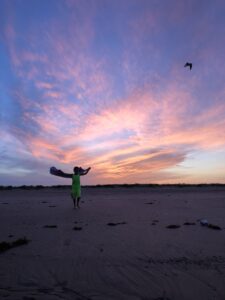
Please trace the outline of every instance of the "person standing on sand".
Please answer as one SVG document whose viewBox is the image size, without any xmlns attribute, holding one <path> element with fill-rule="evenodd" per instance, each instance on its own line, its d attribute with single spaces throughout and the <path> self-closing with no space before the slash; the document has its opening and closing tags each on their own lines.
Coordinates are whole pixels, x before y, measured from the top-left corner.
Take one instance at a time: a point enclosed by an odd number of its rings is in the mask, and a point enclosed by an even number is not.
<svg viewBox="0 0 225 300">
<path fill-rule="evenodd" d="M 79 204 L 81 196 L 81 189 L 80 180 L 80 176 L 86 175 L 90 170 L 91 169 L 90 167 L 87 169 L 86 170 L 80 167 L 76 167 L 78 166 L 74 167 L 74 173 L 72 174 L 64 173 L 64 172 L 53 167 L 50 168 L 50 174 L 61 177 L 66 178 L 72 178 L 72 187 L 71 196 L 73 200 L 74 205 L 74 209 L 79 208 L 80 208 Z"/>
</svg>

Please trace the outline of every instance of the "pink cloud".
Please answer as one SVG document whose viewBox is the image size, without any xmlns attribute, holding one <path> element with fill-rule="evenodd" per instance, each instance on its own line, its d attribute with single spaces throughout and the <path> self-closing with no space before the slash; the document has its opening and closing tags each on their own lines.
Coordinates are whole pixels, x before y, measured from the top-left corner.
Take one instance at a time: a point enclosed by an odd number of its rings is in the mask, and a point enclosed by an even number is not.
<svg viewBox="0 0 225 300">
<path fill-rule="evenodd" d="M 54 88 L 54 85 L 50 83 L 46 82 L 38 81 L 35 83 L 37 87 L 38 88 L 42 90 L 43 89 L 50 90 Z"/>
<path fill-rule="evenodd" d="M 112 133 L 118 134 L 122 133 L 124 129 L 132 130 L 133 135 L 126 140 L 128 142 L 127 147 L 121 149 L 122 144 L 116 139 L 115 144 L 111 140 L 111 152 L 106 148 L 105 154 L 102 152 L 100 156 L 93 159 L 93 163 L 99 171 L 103 168 L 108 170 L 109 176 L 115 172 L 118 175 L 119 170 L 129 170 L 128 166 L 139 166 L 140 174 L 143 170 L 141 162 L 149 159 L 151 165 L 151 157 L 159 155 L 163 148 L 170 151 L 170 158 L 167 165 L 165 160 L 160 166 L 160 158 L 157 162 L 156 169 L 167 168 L 172 166 L 184 160 L 186 156 L 183 153 L 180 157 L 176 150 L 177 146 L 186 148 L 185 152 L 201 148 L 202 150 L 210 148 L 225 147 L 225 141 L 223 133 L 219 128 L 225 128 L 224 118 L 225 114 L 225 106 L 211 108 L 197 115 L 192 115 L 192 109 L 194 105 L 193 99 L 188 94 L 174 88 L 173 92 L 170 90 L 161 95 L 163 100 L 159 102 L 151 95 L 146 94 L 141 97 L 131 97 L 128 101 L 121 102 L 119 109 L 113 108 L 105 110 L 99 115 L 90 116 L 90 121 L 84 129 L 79 137 L 82 140 L 96 140 L 101 139 L 105 140 L 103 145 L 108 145 L 105 141 L 109 140 Z M 137 153 L 147 149 L 153 149 L 155 148 L 159 149 L 155 155 L 151 154 L 137 155 Z M 121 162 L 113 163 L 114 158 L 124 153 L 124 158 Z M 202 125 L 204 119 L 206 124 Z M 217 117 L 217 122 L 214 121 Z"/>
<path fill-rule="evenodd" d="M 7 45 L 13 66 L 19 67 L 21 65 L 21 61 L 18 54 L 15 44 L 16 34 L 16 32 L 12 23 L 12 16 L 11 18 L 10 16 L 9 21 L 5 28 L 5 35 L 6 45 Z"/>
<path fill-rule="evenodd" d="M 24 110 L 23 115 L 24 122 L 28 125 L 31 121 L 37 127 L 38 127 L 42 136 L 50 136 L 56 140 L 60 139 L 64 140 L 64 136 L 76 132 L 76 128 L 79 123 L 80 111 L 79 106 L 66 101 L 67 100 L 61 100 L 57 103 L 50 101 L 49 103 L 41 104 L 25 98 L 21 97 L 20 102 Z M 32 107 L 35 110 L 31 110 Z"/>
<path fill-rule="evenodd" d="M 135 90 L 138 65 L 136 54 L 142 56 L 141 46 L 147 33 L 151 34 L 159 31 L 158 23 L 161 16 L 150 12 L 139 15 L 135 22 L 129 24 L 134 30 L 134 34 L 123 41 L 125 46 L 139 47 L 136 52 L 124 50 L 123 69 L 128 95 L 116 100 L 112 96 L 114 91 L 113 84 L 113 79 L 110 74 L 106 72 L 107 61 L 105 57 L 96 58 L 89 51 L 95 33 L 88 12 L 81 25 L 77 22 L 76 9 L 68 21 L 68 30 L 66 36 L 63 25 L 60 21 L 50 23 L 47 32 L 43 33 L 49 49 L 48 55 L 41 55 L 30 50 L 16 49 L 15 44 L 17 37 L 16 31 L 11 22 L 6 29 L 7 40 L 13 66 L 23 83 L 30 80 L 41 95 L 39 100 L 34 96 L 16 95 L 22 109 L 22 121 L 27 127 L 36 129 L 34 135 L 24 133 L 23 139 L 33 156 L 39 158 L 67 164 L 72 164 L 76 161 L 93 165 L 97 176 L 105 180 L 126 180 L 130 182 L 136 178 L 143 180 L 150 179 L 153 172 L 158 174 L 158 178 L 164 176 L 162 172 L 184 161 L 189 151 L 225 148 L 225 141 L 223 131 L 225 127 L 225 106 L 215 99 L 212 107 L 206 108 L 197 113 L 199 106 L 198 101 L 189 90 L 182 85 L 179 79 L 180 73 L 176 67 L 171 72 L 173 80 L 168 79 L 164 88 L 160 74 L 151 74 L 158 83 L 144 84 L 139 91 Z M 200 83 L 193 74 L 192 80 L 186 79 L 186 85 L 192 91 Z M 32 44 L 34 48 L 39 42 L 39 35 L 28 36 L 31 32 L 27 35 L 29 41 L 32 37 Z M 152 59 L 159 59 L 159 52 L 150 45 Z M 80 3 L 68 1 L 67 5 L 74 7 Z M 208 53 L 203 51 L 202 55 L 206 60 Z M 176 10 L 171 17 L 176 21 Z M 183 5 L 177 9 L 183 11 Z M 153 91 L 158 87 L 158 93 Z M 159 81 L 162 87 L 159 88 Z"/>
<path fill-rule="evenodd" d="M 73 8 L 67 21 L 67 28 L 66 35 L 64 28 L 65 24 L 59 20 L 51 20 L 47 29 L 42 32 L 36 32 L 36 28 L 31 28 L 24 33 L 30 47 L 28 50 L 21 47 L 16 47 L 16 42 L 19 37 L 13 24 L 12 19 L 5 30 L 7 39 L 7 42 L 14 70 L 19 77 L 25 80 L 32 80 L 39 89 L 50 90 L 46 95 L 52 98 L 56 98 L 60 95 L 48 85 L 40 84 L 40 76 L 48 76 L 52 82 L 52 86 L 59 87 L 63 86 L 65 81 L 70 82 L 67 86 L 67 92 L 74 95 L 74 97 L 81 99 L 91 98 L 105 91 L 106 95 L 109 86 L 106 74 L 103 70 L 102 60 L 96 61 L 88 50 L 94 35 L 94 30 L 92 24 L 93 13 L 88 4 L 88 13 L 85 4 L 81 5 L 77 3 L 73 2 Z M 33 51 L 39 47 L 40 40 L 39 38 L 40 34 L 48 47 L 48 54 L 41 54 Z M 77 15 L 81 14 L 83 17 L 78 20 Z"/>
<path fill-rule="evenodd" d="M 93 165 L 98 176 L 114 180 L 132 180 L 134 171 L 137 176 L 145 178 L 152 172 L 160 172 L 178 164 L 186 159 L 186 154 L 193 149 L 203 149 L 224 147 L 225 143 L 221 129 L 225 127 L 224 119 L 225 113 L 225 108 L 223 104 L 206 109 L 197 114 L 193 113 L 197 101 L 186 91 L 174 83 L 168 88 L 156 95 L 148 89 L 131 93 L 127 98 L 114 101 L 111 107 L 99 106 L 101 110 L 97 113 L 89 111 L 86 118 L 84 106 L 79 104 L 73 104 L 65 99 L 55 102 L 50 102 L 42 105 L 24 99 L 20 101 L 27 111 L 23 114 L 26 121 L 35 123 L 40 129 L 39 137 L 27 138 L 33 155 L 39 157 L 57 161 L 67 164 L 72 164 L 76 161 Z M 32 105 L 36 106 L 40 113 L 30 112 Z M 51 137 L 51 144 L 46 137 Z M 153 154 L 151 149 L 157 149 Z M 178 151 L 177 147 L 184 150 Z M 112 139 L 113 135 L 118 137 Z M 126 137 L 126 132 L 130 133 Z M 149 153 L 144 150 L 149 149 Z M 49 89 L 50 93 L 54 91 Z"/>
<path fill-rule="evenodd" d="M 58 99 L 62 98 L 62 93 L 57 91 L 51 90 L 49 90 L 45 92 L 44 95 L 45 98 L 53 98 Z"/>
<path fill-rule="evenodd" d="M 20 59 L 24 62 L 36 62 L 47 63 L 48 60 L 47 55 L 45 55 L 41 54 L 41 55 L 34 52 L 28 51 L 26 51 L 22 50 L 20 54 Z"/>
<path fill-rule="evenodd" d="M 18 134 L 22 134 L 21 136 L 27 149 L 34 158 L 40 159 L 44 161 L 55 163 L 58 162 L 66 164 L 69 163 L 73 163 L 79 161 L 82 156 L 84 156 L 84 152 L 81 148 L 77 146 L 70 150 L 66 150 L 62 148 L 62 144 L 61 146 L 56 140 L 51 141 L 48 139 L 44 137 L 40 136 L 34 136 L 28 133 L 21 133 L 18 129 L 16 130 Z"/>
</svg>

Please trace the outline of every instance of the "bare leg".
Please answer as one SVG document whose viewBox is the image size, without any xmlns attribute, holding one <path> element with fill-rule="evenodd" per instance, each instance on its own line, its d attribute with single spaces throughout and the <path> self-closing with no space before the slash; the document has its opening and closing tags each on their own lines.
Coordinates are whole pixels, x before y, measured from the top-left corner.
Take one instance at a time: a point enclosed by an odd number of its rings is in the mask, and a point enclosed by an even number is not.
<svg viewBox="0 0 225 300">
<path fill-rule="evenodd" d="M 74 206 L 75 204 L 75 210 L 78 206 L 78 199 L 79 198 L 75 197 L 75 202 Z"/>
<path fill-rule="evenodd" d="M 75 205 L 75 199 L 73 195 L 74 194 L 71 194 L 72 200 L 73 198 L 74 210 L 76 208 Z"/>
<path fill-rule="evenodd" d="M 79 204 L 80 200 L 80 196 L 79 198 L 78 196 L 77 201 L 78 199 L 77 204 L 78 208 L 80 208 Z"/>
</svg>

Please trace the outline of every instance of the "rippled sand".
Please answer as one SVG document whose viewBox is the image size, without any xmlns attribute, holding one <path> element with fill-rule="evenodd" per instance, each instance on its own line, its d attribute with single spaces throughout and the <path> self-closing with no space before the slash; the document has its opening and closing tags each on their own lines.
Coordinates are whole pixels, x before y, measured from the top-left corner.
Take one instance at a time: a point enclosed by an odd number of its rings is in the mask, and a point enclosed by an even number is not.
<svg viewBox="0 0 225 300">
<path fill-rule="evenodd" d="M 0 299 L 57 299 L 146 300 L 155 299 L 179 300 L 184 299 L 225 300 L 225 187 L 137 187 L 127 188 L 123 187 L 109 188 L 97 187 L 99 188 L 83 188 L 82 195 L 81 209 L 74 211 L 69 189 L 18 190 L 0 191 L 0 242 L 11 242 L 24 237 L 30 240 L 28 244 L 0 253 Z M 198 220 L 205 217 L 210 223 L 220 226 L 221 231 L 201 226 Z M 178 225 L 173 228 L 166 228 L 170 225 Z"/>
</svg>

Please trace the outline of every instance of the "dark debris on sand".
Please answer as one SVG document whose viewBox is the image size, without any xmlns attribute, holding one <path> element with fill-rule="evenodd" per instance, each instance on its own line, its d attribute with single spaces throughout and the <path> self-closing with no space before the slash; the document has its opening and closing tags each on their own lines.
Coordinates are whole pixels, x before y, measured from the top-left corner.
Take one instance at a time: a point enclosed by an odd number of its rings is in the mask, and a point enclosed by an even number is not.
<svg viewBox="0 0 225 300">
<path fill-rule="evenodd" d="M 166 228 L 173 229 L 180 228 L 180 225 L 177 225 L 174 224 L 166 226 Z"/>
<path fill-rule="evenodd" d="M 109 226 L 114 226 L 128 224 L 125 222 L 121 222 L 113 223 L 115 222 L 110 222 L 106 224 Z"/>
<path fill-rule="evenodd" d="M 21 238 L 9 243 L 4 241 L 0 243 L 0 253 L 3 252 L 4 252 L 11 249 L 12 248 L 24 245 L 29 243 L 30 241 L 25 237 L 23 238 Z"/>
<path fill-rule="evenodd" d="M 74 230 L 78 230 L 76 231 L 82 230 L 82 227 L 76 226 L 72 229 Z"/>
<path fill-rule="evenodd" d="M 209 225 L 206 227 L 217 230 L 222 230 L 222 228 L 220 226 L 211 224 L 207 224 Z"/>
</svg>

